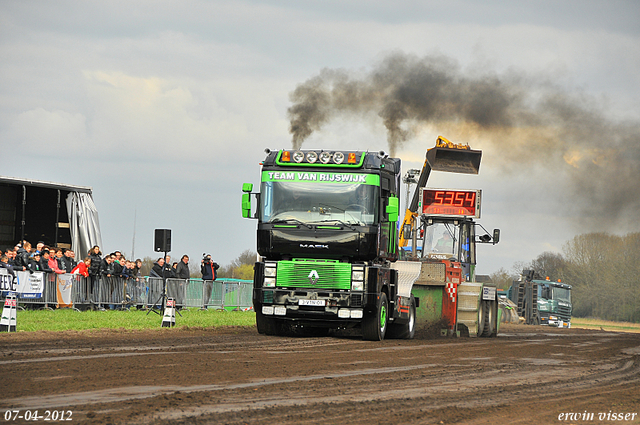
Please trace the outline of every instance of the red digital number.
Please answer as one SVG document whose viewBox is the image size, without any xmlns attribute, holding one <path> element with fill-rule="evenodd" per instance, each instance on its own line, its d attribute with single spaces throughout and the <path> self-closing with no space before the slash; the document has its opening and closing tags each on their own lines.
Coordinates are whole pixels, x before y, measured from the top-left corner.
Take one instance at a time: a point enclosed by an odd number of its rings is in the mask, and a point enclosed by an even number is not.
<svg viewBox="0 0 640 425">
<path fill-rule="evenodd" d="M 457 206 L 464 206 L 465 197 L 465 193 L 463 192 L 454 192 L 455 194 L 455 201 L 454 205 Z"/>
<path fill-rule="evenodd" d="M 460 191 L 438 190 L 425 190 L 423 197 L 423 213 L 430 214 L 434 214 L 466 216 L 474 216 L 476 213 L 476 207 L 477 195 L 476 191 Z"/>
<path fill-rule="evenodd" d="M 436 191 L 435 193 L 434 200 L 438 202 L 433 202 L 434 205 L 444 205 L 445 201 L 445 192 L 440 191 Z"/>
</svg>

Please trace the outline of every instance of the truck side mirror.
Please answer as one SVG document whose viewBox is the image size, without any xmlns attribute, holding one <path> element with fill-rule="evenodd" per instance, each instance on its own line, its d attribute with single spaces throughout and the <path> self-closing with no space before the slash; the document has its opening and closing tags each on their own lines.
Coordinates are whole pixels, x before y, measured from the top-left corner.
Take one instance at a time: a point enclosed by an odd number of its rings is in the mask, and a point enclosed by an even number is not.
<svg viewBox="0 0 640 425">
<path fill-rule="evenodd" d="M 250 196 L 252 196 L 248 193 L 244 193 L 242 196 L 242 214 L 243 218 L 250 218 L 251 210 L 251 201 Z"/>
<path fill-rule="evenodd" d="M 242 198 L 242 214 L 243 218 L 251 218 L 251 192 L 253 188 L 253 184 L 249 183 L 244 183 L 242 189 L 243 193 Z"/>
<path fill-rule="evenodd" d="M 493 243 L 494 245 L 498 243 L 500 239 L 500 229 L 494 229 L 493 232 Z"/>
<path fill-rule="evenodd" d="M 385 211 L 388 215 L 388 218 L 390 222 L 397 222 L 399 214 L 399 200 L 396 196 L 391 196 L 388 200 L 388 204 Z"/>
</svg>

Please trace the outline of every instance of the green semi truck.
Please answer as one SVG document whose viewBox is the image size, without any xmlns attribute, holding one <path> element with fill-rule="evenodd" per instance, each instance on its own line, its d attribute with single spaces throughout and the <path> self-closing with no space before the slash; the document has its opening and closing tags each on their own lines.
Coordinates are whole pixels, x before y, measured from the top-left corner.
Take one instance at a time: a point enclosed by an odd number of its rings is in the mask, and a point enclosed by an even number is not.
<svg viewBox="0 0 640 425">
<path fill-rule="evenodd" d="M 508 296 L 517 306 L 518 315 L 524 319 L 525 324 L 546 325 L 563 328 L 571 328 L 572 305 L 571 294 L 572 286 L 558 281 L 552 281 L 548 278 L 544 279 L 536 278 L 534 270 L 524 270 L 520 281 L 514 282 L 508 292 Z"/>
</svg>

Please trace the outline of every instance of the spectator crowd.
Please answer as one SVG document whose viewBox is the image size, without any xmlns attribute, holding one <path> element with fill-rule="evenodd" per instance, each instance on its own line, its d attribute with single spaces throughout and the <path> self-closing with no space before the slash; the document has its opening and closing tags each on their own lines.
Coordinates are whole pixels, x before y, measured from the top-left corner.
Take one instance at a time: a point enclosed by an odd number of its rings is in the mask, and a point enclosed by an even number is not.
<svg viewBox="0 0 640 425">
<path fill-rule="evenodd" d="M 120 277 L 125 279 L 142 277 L 141 271 L 143 264 L 141 259 L 127 260 L 119 250 L 103 256 L 99 246 L 94 246 L 87 254 L 81 262 L 77 261 L 73 250 L 64 248 L 50 247 L 39 241 L 34 249 L 29 241 L 22 240 L 13 247 L 7 248 L 4 252 L 0 249 L 0 267 L 7 269 L 12 276 L 17 271 L 80 274 L 93 280 L 98 277 Z M 191 274 L 189 267 L 189 257 L 185 253 L 179 262 L 172 263 L 169 255 L 157 259 L 149 273 L 149 277 L 189 279 Z M 203 281 L 216 280 L 219 265 L 211 260 L 211 256 L 207 255 L 202 261 L 201 270 Z"/>
<path fill-rule="evenodd" d="M 20 241 L 14 248 L 7 248 L 4 252 L 0 249 L 0 267 L 6 268 L 11 275 L 16 271 L 40 272 L 56 273 L 60 274 L 65 273 L 80 274 L 86 277 L 93 276 L 110 276 L 128 278 L 141 276 L 142 261 L 139 259 L 132 261 L 125 259 L 119 250 L 103 257 L 99 247 L 95 246 L 81 262 L 76 261 L 75 251 L 68 249 L 48 246 L 39 241 L 34 249 L 29 241 Z"/>
</svg>

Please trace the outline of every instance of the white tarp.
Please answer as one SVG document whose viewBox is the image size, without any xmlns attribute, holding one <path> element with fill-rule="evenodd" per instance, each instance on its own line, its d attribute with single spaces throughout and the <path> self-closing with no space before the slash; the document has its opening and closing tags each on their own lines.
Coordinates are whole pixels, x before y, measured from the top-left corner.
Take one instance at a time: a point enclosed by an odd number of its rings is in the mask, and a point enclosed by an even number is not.
<svg viewBox="0 0 640 425">
<path fill-rule="evenodd" d="M 97 209 L 90 193 L 76 192 L 70 192 L 67 197 L 66 201 L 69 220 L 72 245 L 72 250 L 76 253 L 76 257 L 80 262 L 86 256 L 91 248 L 96 245 L 102 247 L 101 235 Z"/>
</svg>

